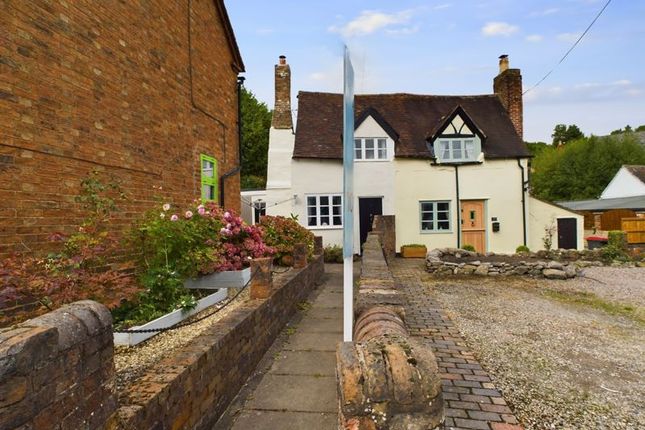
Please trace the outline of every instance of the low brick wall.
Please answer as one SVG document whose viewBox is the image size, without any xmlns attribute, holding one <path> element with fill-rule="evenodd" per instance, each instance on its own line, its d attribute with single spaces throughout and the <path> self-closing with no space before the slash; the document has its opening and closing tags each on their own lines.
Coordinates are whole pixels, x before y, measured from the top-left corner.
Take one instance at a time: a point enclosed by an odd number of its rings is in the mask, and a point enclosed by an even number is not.
<svg viewBox="0 0 645 430">
<path fill-rule="evenodd" d="M 481 254 L 459 249 L 448 248 L 446 249 L 435 249 L 429 252 L 426 258 L 426 270 L 430 273 L 437 275 L 514 276 L 526 276 L 551 279 L 565 279 L 574 278 L 581 273 L 581 267 L 592 265 L 601 265 L 601 263 L 581 260 L 564 260 L 560 261 L 540 259 L 536 256 L 524 255 L 503 256 L 491 254 Z"/>
<path fill-rule="evenodd" d="M 435 357 L 430 349 L 410 338 L 404 322 L 404 312 L 405 296 L 396 284 L 387 264 L 378 233 L 370 232 L 364 245 L 361 266 L 361 274 L 355 303 L 356 315 L 353 338 L 355 342 L 343 342 L 338 345 L 336 353 L 340 428 L 346 430 L 374 430 L 439 429 L 444 421 L 444 406 L 438 367 Z"/>
<path fill-rule="evenodd" d="M 61 430 L 96 429 L 113 426 L 117 404 L 114 382 L 112 319 L 108 309 L 93 301 L 81 301 L 64 307 L 11 328 L 0 330 L 0 429 Z"/>
<path fill-rule="evenodd" d="M 304 301 L 324 273 L 323 256 L 318 254 L 306 268 L 289 271 L 282 286 L 277 286 L 273 294 L 267 299 L 251 300 L 233 311 L 176 353 L 158 363 L 132 384 L 128 391 L 120 394 L 119 422 L 122 428 L 139 430 L 166 429 L 210 429 L 221 415 L 255 369 L 258 363 L 297 308 L 298 303 Z"/>
</svg>

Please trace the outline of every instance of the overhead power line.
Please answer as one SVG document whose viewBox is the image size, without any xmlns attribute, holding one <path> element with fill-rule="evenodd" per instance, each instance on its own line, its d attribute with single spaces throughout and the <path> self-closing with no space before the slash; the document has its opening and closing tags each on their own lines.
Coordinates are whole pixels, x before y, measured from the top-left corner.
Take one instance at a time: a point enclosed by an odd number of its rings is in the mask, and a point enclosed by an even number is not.
<svg viewBox="0 0 645 430">
<path fill-rule="evenodd" d="M 534 85 L 530 88 L 523 92 L 523 95 L 531 91 L 537 87 L 550 76 L 555 69 L 562 63 L 581 41 L 608 6 L 612 0 L 608 0 L 592 21 L 585 30 L 559 61 L 557 64 Z"/>
</svg>

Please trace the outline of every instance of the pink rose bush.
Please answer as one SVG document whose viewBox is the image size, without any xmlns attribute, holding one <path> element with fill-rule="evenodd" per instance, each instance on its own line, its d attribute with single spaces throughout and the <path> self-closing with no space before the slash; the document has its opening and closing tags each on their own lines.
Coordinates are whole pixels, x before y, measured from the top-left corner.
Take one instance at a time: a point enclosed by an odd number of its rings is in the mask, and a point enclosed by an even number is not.
<svg viewBox="0 0 645 430">
<path fill-rule="evenodd" d="M 154 210 L 154 216 L 148 216 L 136 235 L 142 250 L 140 262 L 142 271 L 152 270 L 161 267 L 172 269 L 184 278 L 198 275 L 230 270 L 240 270 L 249 265 L 251 259 L 272 256 L 275 252 L 273 248 L 265 244 L 263 227 L 248 225 L 236 214 L 229 210 L 224 211 L 216 203 L 208 202 L 183 211 L 183 216 L 174 214 L 169 217 L 159 215 L 159 209 Z M 163 213 L 170 209 L 171 205 L 167 203 L 162 206 Z"/>
</svg>

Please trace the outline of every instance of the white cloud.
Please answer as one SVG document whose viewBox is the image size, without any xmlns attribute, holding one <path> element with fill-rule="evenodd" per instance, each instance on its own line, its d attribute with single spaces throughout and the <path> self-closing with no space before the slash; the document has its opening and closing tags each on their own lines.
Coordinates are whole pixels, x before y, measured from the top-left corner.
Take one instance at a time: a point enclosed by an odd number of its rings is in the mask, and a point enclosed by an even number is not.
<svg viewBox="0 0 645 430">
<path fill-rule="evenodd" d="M 507 37 L 515 33 L 519 30 L 519 27 L 505 22 L 488 22 L 482 27 L 481 31 L 484 36 L 503 36 Z"/>
<path fill-rule="evenodd" d="M 579 38 L 581 34 L 579 33 L 562 33 L 557 35 L 557 39 L 561 41 L 568 42 L 574 42 Z"/>
<path fill-rule="evenodd" d="M 526 103 L 547 104 L 559 104 L 573 102 L 592 102 L 625 100 L 639 96 L 644 90 L 643 85 L 634 83 L 626 79 L 622 79 L 610 82 L 584 82 L 565 87 L 558 86 L 548 87 L 539 87 L 529 92 L 525 96 Z"/>
<path fill-rule="evenodd" d="M 452 7 L 452 4 L 450 3 L 443 3 L 445 4 L 440 4 L 433 7 L 434 10 L 439 10 L 446 9 Z"/>
<path fill-rule="evenodd" d="M 560 9 L 558 8 L 547 8 L 547 9 L 539 11 L 535 11 L 530 14 L 532 16 L 545 16 L 554 14 L 560 11 Z"/>
<path fill-rule="evenodd" d="M 329 31 L 339 33 L 346 37 L 359 36 L 367 35 L 388 27 L 408 24 L 413 15 L 413 10 L 405 10 L 398 12 L 389 14 L 378 11 L 366 10 L 361 12 L 359 16 L 342 26 L 333 26 L 329 27 Z"/>
<path fill-rule="evenodd" d="M 415 33 L 419 31 L 419 26 L 414 26 L 412 27 L 403 27 L 399 29 L 387 29 L 384 31 L 388 34 L 395 35 L 406 35 Z"/>
<path fill-rule="evenodd" d="M 543 36 L 538 34 L 534 34 L 530 35 L 527 35 L 525 39 L 530 42 L 537 43 L 535 42 L 539 42 L 543 40 Z"/>
</svg>

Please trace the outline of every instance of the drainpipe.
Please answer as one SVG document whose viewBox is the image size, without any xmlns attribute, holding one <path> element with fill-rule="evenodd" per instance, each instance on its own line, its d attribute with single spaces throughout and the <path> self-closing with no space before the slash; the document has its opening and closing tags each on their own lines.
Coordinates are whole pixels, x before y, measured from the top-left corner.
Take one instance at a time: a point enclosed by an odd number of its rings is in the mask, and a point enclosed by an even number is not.
<svg viewBox="0 0 645 430">
<path fill-rule="evenodd" d="M 521 198 L 522 205 L 522 209 L 523 231 L 523 246 L 527 246 L 526 220 L 526 209 L 525 186 L 526 186 L 525 179 L 525 172 L 524 168 L 521 163 L 521 158 L 517 157 L 517 162 L 518 166 L 521 170 L 521 186 L 522 200 Z"/>
<path fill-rule="evenodd" d="M 457 224 L 457 248 L 459 249 L 461 245 L 461 223 L 460 200 L 459 178 L 458 169 L 458 165 L 456 164 L 454 165 L 455 171 L 456 197 L 456 202 Z"/>
<path fill-rule="evenodd" d="M 238 119 L 237 123 L 238 133 L 238 160 L 237 167 L 234 168 L 220 176 L 220 206 L 224 207 L 225 197 L 225 183 L 226 179 L 235 175 L 241 171 L 242 153 L 242 128 L 241 105 L 242 87 L 246 77 L 238 76 L 237 81 L 238 105 Z"/>
</svg>

